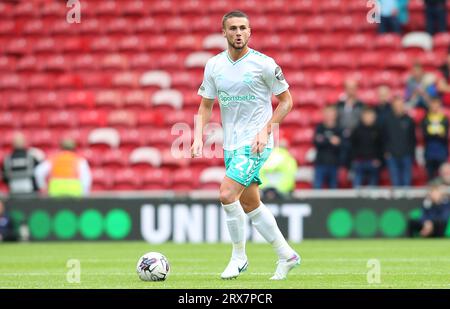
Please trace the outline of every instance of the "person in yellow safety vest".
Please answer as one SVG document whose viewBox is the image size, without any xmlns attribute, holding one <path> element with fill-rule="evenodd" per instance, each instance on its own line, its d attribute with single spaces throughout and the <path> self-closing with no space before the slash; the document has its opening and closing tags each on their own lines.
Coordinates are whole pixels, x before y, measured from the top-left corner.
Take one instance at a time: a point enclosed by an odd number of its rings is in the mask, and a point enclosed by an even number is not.
<svg viewBox="0 0 450 309">
<path fill-rule="evenodd" d="M 285 197 L 290 195 L 295 188 L 297 167 L 297 163 L 294 157 L 291 155 L 286 147 L 286 142 L 282 141 L 279 146 L 274 148 L 270 156 L 263 166 L 260 172 L 260 177 L 262 182 L 261 189 L 266 197 L 270 198 Z"/>
<path fill-rule="evenodd" d="M 46 185 L 46 179 L 49 178 L 48 192 L 48 196 L 53 197 L 78 197 L 87 196 L 90 191 L 92 180 L 90 169 L 87 160 L 75 153 L 75 144 L 73 140 L 69 139 L 64 139 L 61 143 L 61 151 L 47 160 L 38 165 L 35 172 L 36 181 L 40 189 L 45 189 Z"/>
</svg>

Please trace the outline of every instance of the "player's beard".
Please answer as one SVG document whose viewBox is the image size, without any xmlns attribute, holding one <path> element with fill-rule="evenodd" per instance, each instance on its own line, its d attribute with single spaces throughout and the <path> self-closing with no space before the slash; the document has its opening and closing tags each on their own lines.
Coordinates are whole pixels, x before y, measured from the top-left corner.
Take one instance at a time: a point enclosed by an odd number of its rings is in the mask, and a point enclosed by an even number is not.
<svg viewBox="0 0 450 309">
<path fill-rule="evenodd" d="M 245 48 L 246 47 L 248 43 L 248 38 L 247 41 L 244 41 L 244 39 L 240 39 L 242 40 L 242 44 L 241 46 L 237 46 L 235 42 L 229 39 L 227 39 L 228 43 L 228 45 L 232 47 L 237 50 L 241 50 Z"/>
</svg>

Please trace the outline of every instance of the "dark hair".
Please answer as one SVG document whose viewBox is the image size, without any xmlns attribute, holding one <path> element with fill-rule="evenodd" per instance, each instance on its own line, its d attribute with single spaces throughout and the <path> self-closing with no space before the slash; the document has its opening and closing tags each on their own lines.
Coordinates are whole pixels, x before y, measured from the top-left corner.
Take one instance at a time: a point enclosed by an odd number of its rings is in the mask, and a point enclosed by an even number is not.
<svg viewBox="0 0 450 309">
<path fill-rule="evenodd" d="M 223 16 L 222 21 L 222 26 L 224 30 L 225 28 L 225 22 L 230 18 L 236 17 L 240 17 L 244 18 L 249 19 L 248 15 L 241 11 L 237 10 L 229 12 Z"/>
<path fill-rule="evenodd" d="M 442 104 L 442 99 L 440 95 L 438 94 L 436 94 L 430 97 L 430 102 L 440 102 L 438 103 Z"/>
</svg>

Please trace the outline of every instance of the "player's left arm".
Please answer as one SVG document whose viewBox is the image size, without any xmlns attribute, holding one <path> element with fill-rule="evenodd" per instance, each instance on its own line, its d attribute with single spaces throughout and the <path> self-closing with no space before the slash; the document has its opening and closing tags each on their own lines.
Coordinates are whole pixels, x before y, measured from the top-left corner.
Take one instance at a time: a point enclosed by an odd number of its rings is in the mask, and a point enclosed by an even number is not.
<svg viewBox="0 0 450 309">
<path fill-rule="evenodd" d="M 267 145 L 269 136 L 273 130 L 273 126 L 281 123 L 284 118 L 285 118 L 292 108 L 293 104 L 291 95 L 289 90 L 287 90 L 275 96 L 278 100 L 278 104 L 271 118 L 261 131 L 258 134 L 252 144 L 252 152 L 258 153 L 263 151 Z"/>
</svg>

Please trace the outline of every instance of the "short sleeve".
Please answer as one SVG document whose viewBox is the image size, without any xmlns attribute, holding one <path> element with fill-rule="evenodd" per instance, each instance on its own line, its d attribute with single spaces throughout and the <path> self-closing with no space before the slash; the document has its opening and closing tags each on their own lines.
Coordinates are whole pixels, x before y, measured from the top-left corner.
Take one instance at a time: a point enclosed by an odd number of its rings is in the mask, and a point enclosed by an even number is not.
<svg viewBox="0 0 450 309">
<path fill-rule="evenodd" d="M 271 91 L 274 95 L 278 95 L 282 93 L 287 90 L 289 86 L 280 67 L 276 63 L 271 57 L 270 60 L 266 62 L 263 73 L 263 77 L 265 82 Z"/>
<path fill-rule="evenodd" d="M 204 75 L 203 81 L 198 91 L 198 95 L 199 95 L 207 99 L 215 99 L 217 93 L 215 85 L 212 74 L 212 69 L 213 65 L 211 60 L 209 60 L 205 66 Z"/>
</svg>

